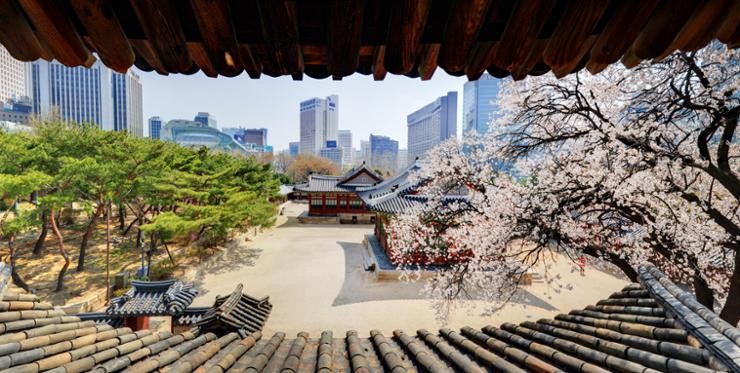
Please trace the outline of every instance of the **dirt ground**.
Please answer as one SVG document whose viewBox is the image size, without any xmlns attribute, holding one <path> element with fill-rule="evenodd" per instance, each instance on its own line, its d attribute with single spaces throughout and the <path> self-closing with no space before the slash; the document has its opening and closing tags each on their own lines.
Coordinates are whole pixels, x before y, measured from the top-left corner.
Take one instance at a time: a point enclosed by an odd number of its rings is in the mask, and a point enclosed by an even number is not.
<svg viewBox="0 0 740 373">
<path fill-rule="evenodd" d="M 274 308 L 265 329 L 268 335 L 277 330 L 293 335 L 303 330 L 315 336 L 324 330 L 331 330 L 338 336 L 349 330 L 357 330 L 364 334 L 375 328 L 389 334 L 398 327 L 411 332 L 421 328 L 433 330 L 443 326 L 458 328 L 465 325 L 480 327 L 507 321 L 514 322 L 550 317 L 592 304 L 627 285 L 627 279 L 589 267 L 582 277 L 571 263 L 563 259 L 549 267 L 540 269 L 540 275 L 547 275 L 548 281 L 526 286 L 521 290 L 522 300 L 508 305 L 494 315 L 480 315 L 486 303 L 481 300 L 470 301 L 464 309 L 454 310 L 448 320 L 441 321 L 436 318 L 430 300 L 419 294 L 422 282 L 412 283 L 400 281 L 377 281 L 372 274 L 363 270 L 361 253 L 363 236 L 372 232 L 372 226 L 354 225 L 299 224 L 295 219 L 307 206 L 303 204 L 289 203 L 285 209 L 285 216 L 280 216 L 276 227 L 250 240 L 238 239 L 202 264 L 191 267 L 184 275 L 184 280 L 195 282 L 202 292 L 193 304 L 199 306 L 211 305 L 215 296 L 229 294 L 239 282 L 244 284 L 246 292 L 258 297 L 269 296 Z"/>
<path fill-rule="evenodd" d="M 37 258 L 31 254 L 38 235 L 37 231 L 16 239 L 15 245 L 18 257 L 16 261 L 17 271 L 35 292 L 43 299 L 55 305 L 65 305 L 74 304 L 89 298 L 91 294 L 104 289 L 106 273 L 105 252 L 106 252 L 105 219 L 100 219 L 99 223 L 87 250 L 84 272 L 76 272 L 84 221 L 88 218 L 83 215 L 78 217 L 76 225 L 61 228 L 65 248 L 71 260 L 65 276 L 64 289 L 60 292 L 55 292 L 57 278 L 64 262 L 59 251 L 58 240 L 50 229 L 46 239 L 44 252 Z M 113 243 L 110 252 L 110 268 L 111 284 L 113 284 L 115 274 L 127 269 L 133 273 L 140 264 L 141 252 L 135 250 L 135 235 L 133 231 L 123 238 L 115 224 L 117 220 L 111 219 L 111 235 Z M 0 255 L 6 257 L 9 253 L 6 241 L 0 241 Z M 166 253 L 162 250 L 153 260 L 166 257 Z"/>
</svg>

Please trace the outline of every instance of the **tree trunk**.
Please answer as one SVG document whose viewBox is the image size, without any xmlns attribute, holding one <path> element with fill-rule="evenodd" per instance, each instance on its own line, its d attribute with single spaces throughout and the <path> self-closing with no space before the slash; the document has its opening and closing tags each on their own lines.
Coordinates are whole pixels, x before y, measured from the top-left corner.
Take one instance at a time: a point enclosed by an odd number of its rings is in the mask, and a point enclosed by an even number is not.
<svg viewBox="0 0 740 373">
<path fill-rule="evenodd" d="M 34 248 L 32 252 L 34 256 L 40 256 L 45 246 L 45 242 L 48 231 L 49 220 L 47 211 L 44 210 L 41 217 L 42 221 L 41 231 L 38 238 L 35 243 Z"/>
<path fill-rule="evenodd" d="M 82 237 L 80 247 L 80 251 L 76 270 L 79 272 L 84 271 L 84 264 L 86 256 L 86 251 L 89 245 L 89 240 L 91 239 L 95 229 L 97 221 L 99 217 L 102 213 L 105 206 L 105 203 L 98 203 L 94 212 L 87 227 L 85 232 Z"/>
<path fill-rule="evenodd" d="M 163 245 L 173 266 L 176 266 L 176 264 L 175 260 L 168 247 L 165 240 L 163 238 L 162 243 Z"/>
<path fill-rule="evenodd" d="M 59 273 L 57 281 L 57 285 L 54 291 L 57 292 L 63 290 L 64 284 L 64 276 L 70 264 L 70 259 L 64 248 L 63 238 L 57 224 L 55 217 L 54 210 L 50 208 L 49 214 L 51 223 L 51 227 L 58 240 L 60 252 L 60 254 L 63 258 L 65 262 L 62 268 Z"/>
<path fill-rule="evenodd" d="M 118 208 L 118 218 L 119 228 L 122 232 L 123 231 L 125 227 L 126 209 L 124 204 L 123 203 L 119 203 Z"/>
<path fill-rule="evenodd" d="M 734 268 L 730 282 L 729 292 L 724 306 L 720 313 L 720 317 L 732 325 L 737 327 L 740 320 L 740 254 L 736 250 L 735 255 L 735 263 Z"/>
<path fill-rule="evenodd" d="M 698 302 L 713 311 L 714 300 L 714 296 L 712 290 L 704 279 L 698 271 L 695 271 L 693 278 L 693 284 L 695 296 Z"/>
<path fill-rule="evenodd" d="M 138 217 L 135 217 L 133 221 L 124 229 L 122 235 L 125 237 L 133 226 L 139 221 Z"/>
<path fill-rule="evenodd" d="M 13 283 L 27 292 L 30 292 L 30 288 L 17 272 L 16 267 L 15 258 L 16 260 L 16 253 L 14 247 L 14 236 L 10 236 L 8 239 L 9 256 L 11 268 L 11 275 Z"/>
</svg>

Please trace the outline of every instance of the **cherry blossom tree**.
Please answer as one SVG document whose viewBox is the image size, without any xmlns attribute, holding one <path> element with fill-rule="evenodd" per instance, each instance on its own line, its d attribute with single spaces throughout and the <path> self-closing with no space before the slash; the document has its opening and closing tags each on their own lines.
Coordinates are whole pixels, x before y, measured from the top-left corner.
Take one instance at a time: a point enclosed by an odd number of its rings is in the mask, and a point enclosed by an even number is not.
<svg viewBox="0 0 740 373">
<path fill-rule="evenodd" d="M 645 63 L 631 70 L 615 65 L 594 77 L 580 72 L 559 80 L 549 74 L 520 82 L 504 81 L 497 104 L 501 108 L 487 135 L 467 137 L 462 143 L 447 142 L 428 154 L 426 165 L 415 176 L 420 185 L 417 192 L 429 195 L 430 204 L 398 217 L 390 227 L 391 246 L 402 251 L 427 251 L 429 257 L 471 252 L 475 255 L 470 262 L 452 265 L 429 282 L 427 289 L 436 298 L 452 301 L 462 298 L 472 291 L 483 293 L 495 308 L 511 298 L 526 271 L 556 252 L 575 260 L 585 254 L 616 265 L 629 279 L 636 280 L 636 265 L 652 261 L 677 281 L 693 286 L 698 301 L 721 310 L 721 317 L 735 325 L 740 320 L 740 215 L 740 163 L 734 137 L 740 108 L 740 52 L 715 44 L 700 51 L 676 53 L 659 62 Z M 450 202 L 449 194 L 463 193 L 467 198 Z"/>
</svg>

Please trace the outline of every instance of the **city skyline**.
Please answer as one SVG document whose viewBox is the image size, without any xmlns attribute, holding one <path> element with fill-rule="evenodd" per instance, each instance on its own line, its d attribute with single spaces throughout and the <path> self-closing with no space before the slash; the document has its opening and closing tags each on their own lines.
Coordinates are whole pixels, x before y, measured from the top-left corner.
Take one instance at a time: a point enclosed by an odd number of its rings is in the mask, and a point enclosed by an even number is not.
<svg viewBox="0 0 740 373">
<path fill-rule="evenodd" d="M 389 76 L 382 82 L 373 82 L 372 77 L 357 75 L 346 77 L 342 81 L 316 80 L 305 77 L 303 81 L 294 81 L 289 77 L 278 78 L 264 77 L 259 80 L 251 80 L 245 75 L 230 79 L 206 77 L 202 74 L 161 76 L 152 72 L 137 71 L 144 87 L 144 117 L 159 116 L 166 120 L 191 116 L 193 110 L 209 112 L 218 119 L 219 128 L 224 127 L 267 128 L 270 134 L 269 142 L 273 145 L 276 151 L 288 149 L 288 142 L 300 141 L 299 103 L 311 97 L 326 97 L 335 93 L 341 98 L 342 109 L 339 113 L 339 128 L 353 131 L 353 148 L 360 150 L 360 141 L 369 139 L 370 133 L 386 135 L 404 145 L 407 141 L 407 115 L 449 91 L 456 91 L 461 95 L 466 78 L 449 76 L 439 71 L 431 80 L 420 82 L 405 77 Z M 462 100 L 458 99 L 458 126 L 462 121 Z M 191 89 L 195 85 L 204 88 L 196 90 Z"/>
</svg>

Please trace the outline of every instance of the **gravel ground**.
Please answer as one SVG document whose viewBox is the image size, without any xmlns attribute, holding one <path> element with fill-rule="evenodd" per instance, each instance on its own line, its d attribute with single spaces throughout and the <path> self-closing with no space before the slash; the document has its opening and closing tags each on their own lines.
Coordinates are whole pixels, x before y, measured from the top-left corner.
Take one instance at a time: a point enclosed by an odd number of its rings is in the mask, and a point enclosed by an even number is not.
<svg viewBox="0 0 740 373">
<path fill-rule="evenodd" d="M 471 301 L 468 307 L 452 311 L 449 318 L 443 322 L 436 318 L 430 301 L 418 293 L 423 284 L 398 281 L 378 281 L 362 268 L 361 250 L 364 235 L 373 231 L 370 225 L 343 225 L 299 224 L 294 218 L 307 208 L 305 204 L 288 203 L 275 228 L 266 231 L 248 241 L 242 236 L 220 253 L 186 274 L 186 280 L 195 282 L 201 288 L 201 293 L 194 303 L 198 307 L 212 304 L 214 296 L 229 294 L 239 282 L 245 285 L 245 291 L 256 297 L 269 296 L 274 308 L 265 330 L 268 334 L 278 330 L 286 332 L 290 337 L 303 330 L 317 337 L 322 330 L 330 330 L 341 336 L 348 330 L 356 330 L 364 334 L 376 328 L 389 335 L 395 328 L 411 332 L 423 328 L 433 330 L 446 326 L 457 328 L 467 325 L 478 327 L 550 317 L 592 304 L 625 286 L 627 280 L 588 267 L 584 278 L 564 260 L 560 260 L 548 269 L 551 281 L 538 283 L 523 288 L 524 301 L 508 305 L 493 315 L 482 316 L 481 312 L 485 305 L 483 301 Z"/>
</svg>

